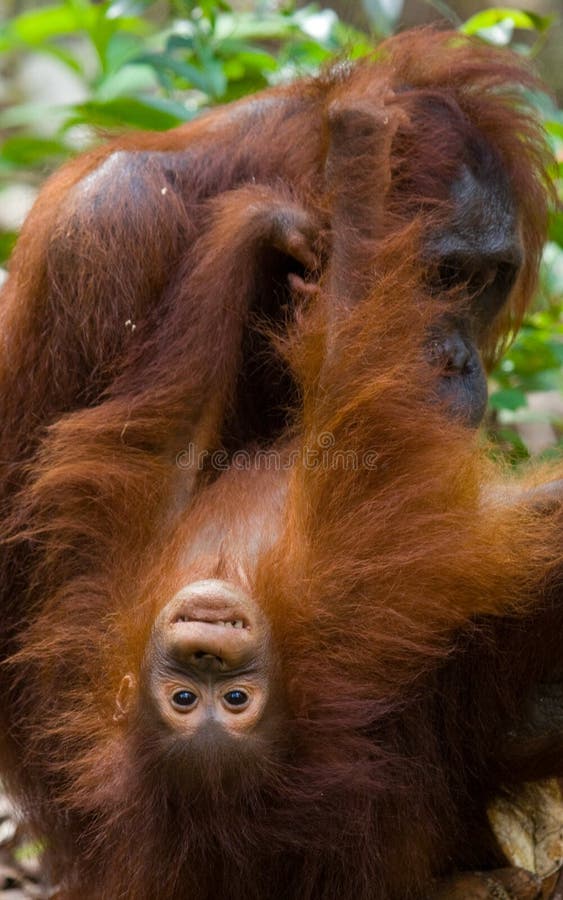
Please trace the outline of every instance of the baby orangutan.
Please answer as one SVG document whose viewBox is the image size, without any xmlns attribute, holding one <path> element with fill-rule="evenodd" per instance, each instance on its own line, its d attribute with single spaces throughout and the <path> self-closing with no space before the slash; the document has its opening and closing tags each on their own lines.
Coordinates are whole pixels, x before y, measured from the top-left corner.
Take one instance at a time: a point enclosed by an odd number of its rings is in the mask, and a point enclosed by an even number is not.
<svg viewBox="0 0 563 900">
<path fill-rule="evenodd" d="M 162 739 L 167 735 L 179 741 L 189 740 L 194 763 L 190 768 L 191 777 L 213 758 L 212 779 L 221 780 L 240 765 L 253 771 L 264 752 L 263 737 L 271 736 L 273 675 L 268 642 L 269 630 L 264 616 L 255 603 L 241 591 L 218 579 L 204 579 L 189 584 L 167 603 L 156 621 L 141 671 L 137 714 L 145 720 L 147 726 L 154 725 L 154 739 Z M 116 702 L 116 720 L 127 715 L 130 697 L 138 686 L 134 674 L 124 676 Z M 224 763 L 217 765 L 218 754 Z"/>
<path fill-rule="evenodd" d="M 212 784 L 237 775 L 245 785 L 254 779 L 274 746 L 284 742 L 281 727 L 282 693 L 279 689 L 279 661 L 275 652 L 267 609 L 254 596 L 252 580 L 259 555 L 269 548 L 280 528 L 281 502 L 287 478 L 274 472 L 231 472 L 209 487 L 180 530 L 178 558 L 169 563 L 173 576 L 159 591 L 148 639 L 134 670 L 123 676 L 116 698 L 114 721 L 128 723 L 134 718 L 136 728 L 151 735 L 151 745 L 158 748 L 158 757 L 167 760 L 172 752 L 190 756 L 182 778 L 199 780 L 207 770 Z M 170 598 L 160 607 L 163 589 Z M 238 792 L 237 784 L 231 781 L 233 791 Z"/>
</svg>

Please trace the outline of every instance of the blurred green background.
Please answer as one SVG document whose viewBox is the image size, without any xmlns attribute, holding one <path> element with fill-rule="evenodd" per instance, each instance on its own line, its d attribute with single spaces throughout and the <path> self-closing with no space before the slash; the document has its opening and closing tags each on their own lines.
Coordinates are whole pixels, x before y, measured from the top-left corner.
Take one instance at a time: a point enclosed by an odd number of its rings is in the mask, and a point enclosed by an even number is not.
<svg viewBox="0 0 563 900">
<path fill-rule="evenodd" d="M 530 0 L 516 8 L 498 8 L 484 0 L 336 0 L 330 5 L 307 5 L 261 0 L 251 2 L 136 0 L 63 0 L 59 3 L 0 0 L 0 266 L 5 266 L 18 231 L 43 179 L 62 161 L 113 132 L 130 128 L 165 129 L 194 117 L 204 108 L 316 70 L 336 55 L 358 57 L 368 52 L 381 38 L 405 27 L 438 21 L 533 58 L 551 92 L 534 96 L 555 154 L 553 175 L 563 200 L 563 0 Z M 492 375 L 488 428 L 493 439 L 510 460 L 553 453 L 563 444 L 563 210 L 552 210 L 549 240 L 545 249 L 540 287 L 534 309 L 513 346 Z"/>
</svg>

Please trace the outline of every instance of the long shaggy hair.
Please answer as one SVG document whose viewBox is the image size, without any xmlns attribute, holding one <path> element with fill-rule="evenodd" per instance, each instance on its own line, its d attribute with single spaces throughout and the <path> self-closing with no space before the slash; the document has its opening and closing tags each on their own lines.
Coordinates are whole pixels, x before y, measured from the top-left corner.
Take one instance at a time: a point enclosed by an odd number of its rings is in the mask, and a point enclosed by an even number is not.
<svg viewBox="0 0 563 900">
<path fill-rule="evenodd" d="M 6 619 L 4 776 L 38 833 L 47 836 L 46 856 L 69 897 L 201 900 L 220 894 L 231 900 L 420 900 L 445 867 L 499 859 L 483 821 L 486 802 L 508 777 L 518 778 L 508 737 L 534 681 L 552 675 L 559 664 L 560 513 L 535 507 L 525 490 L 553 472 L 532 473 L 518 489 L 492 465 L 476 438 L 449 419 L 433 396 L 435 376 L 423 351 L 428 330 L 456 296 L 428 297 L 418 233 L 441 219 L 446 202 L 434 188 L 466 154 L 477 160 L 485 137 L 512 185 L 522 222 L 525 262 L 505 320 L 490 336 L 490 358 L 521 318 L 536 272 L 546 213 L 545 156 L 538 128 L 510 84 L 529 84 L 529 76 L 512 57 L 448 34 L 421 32 L 383 44 L 375 58 L 267 93 L 165 135 L 126 138 L 67 167 L 47 185 L 17 248 L 1 308 L 5 349 L 0 366 L 3 613 Z M 331 200 L 322 193 L 327 108 L 339 99 L 375 100 L 388 89 L 406 115 L 391 148 L 390 170 L 399 182 L 416 185 L 420 222 L 391 180 L 384 237 L 361 250 L 373 263 L 375 278 L 369 295 L 341 323 L 330 320 L 330 275 L 321 279 L 320 296 L 278 343 L 302 398 L 291 443 L 293 466 L 277 474 L 230 472 L 209 488 L 210 472 L 183 474 L 174 461 L 189 442 L 208 449 L 219 444 L 221 415 L 236 406 L 241 340 L 255 295 L 255 269 L 237 228 L 253 180 L 302 204 L 324 223 Z M 211 735 L 203 747 L 168 739 L 142 714 L 125 727 L 112 719 L 119 679 L 126 670 L 140 671 L 152 624 L 188 547 L 200 540 L 207 551 L 208 578 L 225 570 L 248 585 L 270 619 L 280 705 L 271 739 L 238 755 Z M 521 771 L 542 773 L 556 756 L 551 743 L 526 756 Z M 193 164 L 188 174 L 178 156 L 193 147 Z"/>
</svg>

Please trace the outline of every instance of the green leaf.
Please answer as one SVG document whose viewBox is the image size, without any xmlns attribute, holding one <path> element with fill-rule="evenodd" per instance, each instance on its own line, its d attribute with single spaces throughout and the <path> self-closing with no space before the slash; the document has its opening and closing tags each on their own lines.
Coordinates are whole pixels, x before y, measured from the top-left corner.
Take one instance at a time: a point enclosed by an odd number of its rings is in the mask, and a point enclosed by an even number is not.
<svg viewBox="0 0 563 900">
<path fill-rule="evenodd" d="M 83 123 L 111 128 L 122 128 L 126 126 L 137 128 L 156 130 L 165 130 L 186 121 L 189 117 L 187 110 L 181 104 L 163 99 L 153 98 L 140 98 L 123 96 L 104 102 L 91 101 L 74 107 L 74 114 L 67 124 L 67 127 Z"/>
<path fill-rule="evenodd" d="M 313 40 L 305 38 L 293 41 L 287 48 L 287 59 L 296 66 L 296 74 L 300 74 L 303 71 L 313 71 L 331 59 L 332 54 L 330 50 L 322 46 Z"/>
<path fill-rule="evenodd" d="M 113 74 L 136 56 L 142 50 L 142 43 L 139 37 L 128 32 L 124 32 L 118 31 L 109 38 L 106 48 L 106 54 L 107 70 L 109 74 Z"/>
<path fill-rule="evenodd" d="M 552 216 L 549 229 L 549 238 L 563 248 L 563 215 Z"/>
<path fill-rule="evenodd" d="M 84 69 L 81 61 L 80 61 L 66 48 L 56 44 L 52 43 L 50 44 L 43 44 L 40 49 L 40 52 L 53 57 L 61 62 L 74 72 L 84 79 Z"/>
<path fill-rule="evenodd" d="M 240 66 L 243 71 L 273 72 L 279 68 L 279 63 L 275 56 L 262 50 L 253 47 L 245 43 L 237 41 L 226 40 L 217 43 L 216 51 L 220 54 L 225 65 L 235 65 Z"/>
<path fill-rule="evenodd" d="M 489 398 L 489 405 L 495 409 L 507 409 L 513 411 L 526 406 L 527 402 L 526 392 L 513 388 L 495 391 Z"/>
<path fill-rule="evenodd" d="M 168 37 L 165 46 L 165 54 L 177 49 L 193 52 L 195 48 L 194 35 L 181 35 L 173 34 Z"/>
<path fill-rule="evenodd" d="M 218 60 L 210 60 L 206 65 L 204 70 L 207 86 L 207 93 L 212 97 L 218 99 L 224 96 L 227 86 L 227 79 L 223 68 L 223 64 Z"/>
<path fill-rule="evenodd" d="M 4 232 L 0 231 L 0 263 L 7 261 L 15 244 L 18 235 L 14 232 Z"/>
<path fill-rule="evenodd" d="M 126 65 L 113 73 L 102 79 L 96 89 L 94 99 L 99 102 L 105 102 L 123 96 L 140 96 L 144 93 L 153 95 L 158 85 L 158 76 L 151 67 L 138 65 Z"/>
<path fill-rule="evenodd" d="M 227 86 L 226 92 L 222 99 L 225 103 L 247 96 L 249 94 L 268 86 L 268 82 L 257 74 L 253 77 L 230 80 Z"/>
<path fill-rule="evenodd" d="M 543 123 L 545 128 L 548 133 L 563 140 L 563 118 L 561 122 L 552 120 L 548 120 Z"/>
<path fill-rule="evenodd" d="M 66 5 L 57 5 L 23 13 L 15 17 L 5 26 L 0 29 L 0 51 L 12 49 L 21 44 L 35 46 L 43 44 L 55 37 L 73 33 L 82 28 L 83 16 Z"/>
<path fill-rule="evenodd" d="M 497 26 L 508 26 L 512 29 L 516 28 L 535 31 L 541 33 L 546 32 L 553 22 L 553 17 L 537 15 L 537 13 L 510 8 L 494 8 L 479 12 L 471 17 L 462 25 L 460 30 L 468 35 L 477 34 Z"/>
<path fill-rule="evenodd" d="M 69 155 L 70 149 L 61 141 L 31 136 L 15 136 L 5 140 L 0 146 L 0 158 L 17 166 L 33 166 L 48 161 L 59 160 Z"/>
<path fill-rule="evenodd" d="M 213 60 L 204 68 L 200 68 L 190 63 L 181 61 L 167 53 L 155 53 L 153 54 L 144 54 L 132 60 L 132 64 L 142 64 L 151 66 L 157 73 L 172 73 L 179 77 L 190 86 L 211 97 L 219 97 L 223 95 L 226 89 L 227 82 L 222 64 L 217 60 Z"/>
</svg>

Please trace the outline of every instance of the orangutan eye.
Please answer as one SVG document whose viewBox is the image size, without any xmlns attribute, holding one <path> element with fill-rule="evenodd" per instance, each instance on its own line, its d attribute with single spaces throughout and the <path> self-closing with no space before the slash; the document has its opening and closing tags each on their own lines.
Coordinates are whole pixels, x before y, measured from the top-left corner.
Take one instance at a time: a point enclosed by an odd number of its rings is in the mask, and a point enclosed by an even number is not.
<svg viewBox="0 0 563 900">
<path fill-rule="evenodd" d="M 248 695 L 244 690 L 236 689 L 228 692 L 224 695 L 224 699 L 227 705 L 234 707 L 241 707 L 247 704 L 249 700 Z"/>
<path fill-rule="evenodd" d="M 187 689 L 183 689 L 175 692 L 172 696 L 172 702 L 174 706 L 184 709 L 194 706 L 198 699 L 195 693 Z"/>
</svg>

